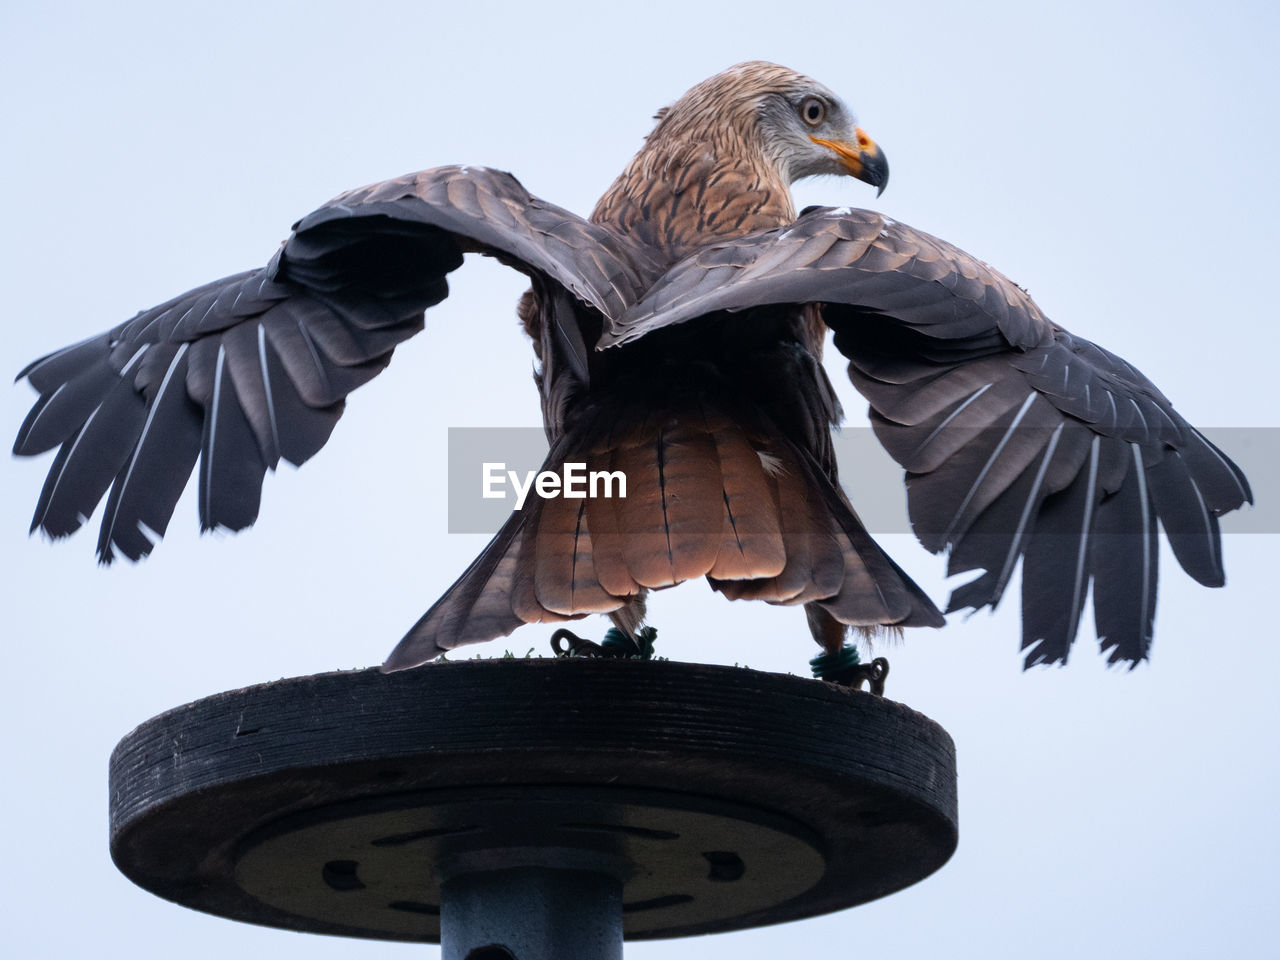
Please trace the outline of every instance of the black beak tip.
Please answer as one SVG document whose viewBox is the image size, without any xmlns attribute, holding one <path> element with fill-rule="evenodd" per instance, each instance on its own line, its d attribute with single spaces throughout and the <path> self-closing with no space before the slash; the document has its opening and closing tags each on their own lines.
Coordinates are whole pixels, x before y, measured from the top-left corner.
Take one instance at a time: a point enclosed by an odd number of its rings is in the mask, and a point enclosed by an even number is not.
<svg viewBox="0 0 1280 960">
<path fill-rule="evenodd" d="M 884 153 L 877 148 L 875 152 L 863 159 L 864 171 L 867 181 L 877 188 L 877 198 L 883 194 L 889 182 L 889 167 Z"/>
</svg>

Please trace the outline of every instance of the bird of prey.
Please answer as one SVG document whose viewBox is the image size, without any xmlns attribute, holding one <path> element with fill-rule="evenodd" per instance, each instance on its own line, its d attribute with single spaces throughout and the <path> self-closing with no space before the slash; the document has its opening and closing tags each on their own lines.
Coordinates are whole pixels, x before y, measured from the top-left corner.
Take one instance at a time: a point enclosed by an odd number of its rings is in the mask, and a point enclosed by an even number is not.
<svg viewBox="0 0 1280 960">
<path fill-rule="evenodd" d="M 301 465 L 327 441 L 350 392 L 385 369 L 396 346 L 423 328 L 424 311 L 447 296 L 446 277 L 469 251 L 497 258 L 531 279 L 517 310 L 535 352 L 550 471 L 569 463 L 626 474 L 627 498 L 531 498 L 395 648 L 386 668 L 414 667 L 460 645 L 504 636 L 522 624 L 608 614 L 622 631 L 640 630 L 646 592 L 703 576 L 726 597 L 802 606 L 816 641 L 833 654 L 851 633 L 943 624 L 943 613 L 871 539 L 839 486 L 831 432 L 843 415 L 820 359 L 828 329 L 869 409 L 876 436 L 906 471 L 910 522 L 925 548 L 948 552 L 948 572 L 980 571 L 951 595 L 949 610 L 997 605 L 1021 558 L 1025 664 L 1066 661 L 1091 584 L 1100 647 L 1113 663 L 1147 658 L 1156 603 L 1158 526 L 1162 525 L 1184 570 L 1205 586 L 1224 583 L 1218 517 L 1252 499 L 1242 471 L 1179 415 L 1156 387 L 1126 361 L 1052 323 L 1021 288 L 984 263 L 946 243 L 870 210 L 811 208 L 797 216 L 788 187 L 801 177 L 847 174 L 882 190 L 889 179 L 885 156 L 837 95 L 808 77 L 774 64 L 749 61 L 702 81 L 662 112 L 639 152 L 585 219 L 529 194 L 512 175 L 480 167 L 444 166 L 344 193 L 302 219 L 266 266 L 209 283 L 31 364 L 21 373 L 40 394 L 14 445 L 21 456 L 58 448 L 31 524 L 55 539 L 73 533 L 106 497 L 97 549 L 101 561 L 149 554 L 197 463 L 200 526 L 241 529 L 255 522 L 264 474 L 282 458 Z"/>
</svg>

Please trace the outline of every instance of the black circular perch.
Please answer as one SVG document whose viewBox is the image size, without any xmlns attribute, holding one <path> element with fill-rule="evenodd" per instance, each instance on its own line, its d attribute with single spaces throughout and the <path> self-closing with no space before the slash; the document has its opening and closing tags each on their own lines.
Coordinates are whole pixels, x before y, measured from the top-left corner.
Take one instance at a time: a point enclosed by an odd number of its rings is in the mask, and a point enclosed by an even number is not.
<svg viewBox="0 0 1280 960">
<path fill-rule="evenodd" d="M 551 869 L 567 881 L 587 877 L 600 910 L 620 912 L 625 939 L 676 937 L 776 923 L 842 909 L 897 891 L 941 867 L 957 843 L 954 747 L 944 729 L 900 703 L 818 681 L 731 667 L 619 660 L 569 659 L 445 663 L 389 675 L 371 669 L 290 679 L 215 695 L 155 717 L 121 740 L 111 760 L 111 851 L 116 864 L 135 883 L 174 902 L 238 920 L 321 933 L 439 943 L 443 925 L 477 922 L 474 902 L 494 903 L 486 884 L 495 876 L 527 879 Z M 561 890 L 583 909 L 585 891 Z"/>
</svg>

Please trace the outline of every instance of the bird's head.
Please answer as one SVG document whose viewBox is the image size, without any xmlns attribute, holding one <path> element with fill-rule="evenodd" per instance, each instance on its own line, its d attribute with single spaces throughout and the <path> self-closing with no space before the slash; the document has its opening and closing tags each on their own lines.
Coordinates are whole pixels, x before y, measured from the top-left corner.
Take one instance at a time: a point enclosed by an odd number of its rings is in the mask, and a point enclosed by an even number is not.
<svg viewBox="0 0 1280 960">
<path fill-rule="evenodd" d="M 875 142 L 857 126 L 854 114 L 838 96 L 817 81 L 780 65 L 759 61 L 741 63 L 696 85 L 662 114 L 656 132 L 686 137 L 697 131 L 735 147 L 742 141 L 757 149 L 762 160 L 774 167 L 785 184 L 814 175 L 850 175 L 884 191 L 889 175 L 887 160 Z"/>
</svg>

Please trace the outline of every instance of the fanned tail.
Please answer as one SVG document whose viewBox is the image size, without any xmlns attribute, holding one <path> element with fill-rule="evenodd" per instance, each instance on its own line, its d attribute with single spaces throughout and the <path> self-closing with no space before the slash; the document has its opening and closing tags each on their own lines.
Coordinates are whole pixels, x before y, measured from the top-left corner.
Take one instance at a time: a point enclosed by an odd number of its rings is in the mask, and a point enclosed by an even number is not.
<svg viewBox="0 0 1280 960">
<path fill-rule="evenodd" d="M 777 604 L 815 604 L 841 624 L 861 627 L 942 625 L 942 615 L 927 597 L 876 545 L 842 496 L 811 457 L 783 437 L 747 427 L 720 411 L 696 404 L 675 413 L 635 403 L 597 419 L 591 427 L 558 442 L 540 469 L 563 475 L 565 464 L 580 464 L 586 496 L 542 498 L 533 493 L 459 579 L 404 637 L 383 666 L 389 671 L 417 666 L 459 646 L 505 636 L 524 623 L 564 621 L 596 613 L 622 614 L 636 606 L 648 589 L 660 589 L 703 576 L 730 599 L 751 598 Z"/>
</svg>

